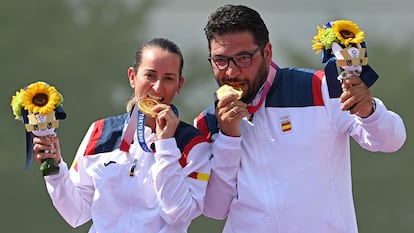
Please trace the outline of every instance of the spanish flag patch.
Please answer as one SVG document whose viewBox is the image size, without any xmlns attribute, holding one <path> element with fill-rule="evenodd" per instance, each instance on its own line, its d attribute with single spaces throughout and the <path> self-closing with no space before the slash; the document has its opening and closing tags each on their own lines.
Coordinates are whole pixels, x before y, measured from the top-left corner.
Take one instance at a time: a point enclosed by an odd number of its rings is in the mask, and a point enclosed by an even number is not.
<svg viewBox="0 0 414 233">
<path fill-rule="evenodd" d="M 292 131 L 292 126 L 291 121 L 289 115 L 285 115 L 285 116 L 280 117 L 280 121 L 281 129 L 282 133 L 286 133 Z"/>
</svg>

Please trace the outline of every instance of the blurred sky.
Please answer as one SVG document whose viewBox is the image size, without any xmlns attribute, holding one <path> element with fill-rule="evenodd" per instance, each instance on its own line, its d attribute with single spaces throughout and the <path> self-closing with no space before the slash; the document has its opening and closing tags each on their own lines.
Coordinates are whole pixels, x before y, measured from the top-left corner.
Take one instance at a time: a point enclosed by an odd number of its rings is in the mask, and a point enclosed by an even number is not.
<svg viewBox="0 0 414 233">
<path fill-rule="evenodd" d="M 282 1 L 261 0 L 251 1 L 244 0 L 236 1 L 232 0 L 228 1 L 213 0 L 205 1 L 181 0 L 170 0 L 157 7 L 149 21 L 148 30 L 156 35 L 166 36 L 180 43 L 185 48 L 202 49 L 208 57 L 207 43 L 203 31 L 208 15 L 218 7 L 226 3 L 247 5 L 255 9 L 261 14 L 269 29 L 274 51 L 274 57 L 278 63 L 288 66 L 292 61 L 285 60 L 283 43 L 289 42 L 291 46 L 299 46 L 307 56 L 315 54 L 311 47 L 311 40 L 316 33 L 316 26 L 333 19 L 349 19 L 359 24 L 360 28 L 366 32 L 366 41 L 368 46 L 373 37 L 377 37 L 392 41 L 396 43 L 409 40 L 414 34 L 414 29 L 412 25 L 414 21 L 414 0 L 396 0 L 392 1 L 380 0 L 351 0 L 347 1 L 327 0 L 297 1 L 298 0 Z"/>
</svg>

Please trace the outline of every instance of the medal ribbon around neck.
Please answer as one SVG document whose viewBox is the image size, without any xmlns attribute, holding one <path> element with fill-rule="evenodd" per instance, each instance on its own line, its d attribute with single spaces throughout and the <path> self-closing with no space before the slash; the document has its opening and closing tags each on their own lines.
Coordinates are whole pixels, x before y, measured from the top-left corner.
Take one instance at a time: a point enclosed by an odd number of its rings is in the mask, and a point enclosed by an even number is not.
<svg viewBox="0 0 414 233">
<path fill-rule="evenodd" d="M 130 146 L 132 142 L 135 131 L 136 129 L 138 140 L 138 141 L 142 149 L 147 152 L 153 152 L 148 147 L 145 141 L 145 124 L 146 116 L 142 112 L 138 111 L 138 107 L 134 105 L 134 108 L 132 112 L 128 117 L 126 121 L 127 123 L 128 121 L 120 146 L 120 150 L 125 152 L 129 152 Z"/>
<path fill-rule="evenodd" d="M 140 111 L 139 111 L 137 106 L 135 105 L 132 112 L 125 121 L 125 124 L 127 124 L 120 146 L 120 150 L 124 152 L 129 152 L 130 146 L 132 142 L 135 131 L 136 129 L 138 141 L 142 149 L 146 152 L 153 152 L 147 145 L 145 139 L 145 129 L 146 115 Z M 170 105 L 173 111 L 177 116 L 178 117 L 179 115 L 178 110 L 174 105 Z"/>
<path fill-rule="evenodd" d="M 146 115 L 140 111 L 138 111 L 138 116 L 137 133 L 138 141 L 142 149 L 146 152 L 153 152 L 147 145 L 145 139 L 145 127 Z"/>
<path fill-rule="evenodd" d="M 256 112 L 259 109 L 262 104 L 264 100 L 264 99 L 268 93 L 275 77 L 276 73 L 276 69 L 277 65 L 273 62 L 270 63 L 268 75 L 266 81 L 264 85 L 263 91 L 260 98 L 259 102 L 256 105 L 252 106 L 247 106 L 247 109 L 250 114 L 252 114 Z"/>
</svg>

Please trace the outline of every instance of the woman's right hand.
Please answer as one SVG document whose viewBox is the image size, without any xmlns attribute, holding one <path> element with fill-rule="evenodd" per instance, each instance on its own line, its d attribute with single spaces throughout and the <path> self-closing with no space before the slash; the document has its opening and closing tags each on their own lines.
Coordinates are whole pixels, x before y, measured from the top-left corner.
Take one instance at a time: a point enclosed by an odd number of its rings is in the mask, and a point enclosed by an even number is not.
<svg viewBox="0 0 414 233">
<path fill-rule="evenodd" d="M 175 132 L 180 122 L 180 120 L 176 114 L 175 114 L 170 105 L 162 104 L 157 104 L 153 109 L 156 113 L 157 111 L 156 122 L 156 131 L 158 138 L 159 139 L 163 139 L 170 138 L 174 137 Z"/>
<path fill-rule="evenodd" d="M 57 136 L 51 136 L 39 137 L 35 136 L 33 139 L 33 156 L 36 161 L 40 164 L 47 158 L 51 158 L 55 160 L 58 165 L 61 161 L 61 157 L 59 140 Z"/>
</svg>

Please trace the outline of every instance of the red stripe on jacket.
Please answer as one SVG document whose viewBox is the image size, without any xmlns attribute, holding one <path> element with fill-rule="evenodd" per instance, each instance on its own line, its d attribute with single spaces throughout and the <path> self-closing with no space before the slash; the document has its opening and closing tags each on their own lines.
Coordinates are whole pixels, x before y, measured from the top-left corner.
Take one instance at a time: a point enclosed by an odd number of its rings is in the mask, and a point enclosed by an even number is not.
<svg viewBox="0 0 414 233">
<path fill-rule="evenodd" d="M 84 156 L 91 155 L 93 155 L 95 152 L 96 146 L 98 143 L 103 131 L 104 125 L 104 119 L 103 119 L 96 121 L 94 125 L 94 128 L 91 135 L 87 146 L 84 153 Z"/>
<path fill-rule="evenodd" d="M 203 113 L 200 113 L 196 118 L 196 125 L 198 130 L 204 135 L 208 142 L 211 142 L 211 132 L 209 131 L 207 123 Z"/>
<path fill-rule="evenodd" d="M 203 142 L 207 142 L 207 140 L 203 135 L 199 135 L 195 137 L 184 147 L 184 148 L 182 152 L 181 157 L 179 160 L 180 165 L 183 167 L 185 167 L 187 164 L 187 158 L 190 151 L 194 146 L 198 144 Z"/>
<path fill-rule="evenodd" d="M 324 102 L 322 96 L 322 91 L 321 87 L 322 83 L 322 79 L 324 75 L 324 71 L 320 70 L 319 70 L 315 72 L 313 77 L 312 80 L 312 89 L 314 105 L 317 106 L 324 106 Z"/>
</svg>

